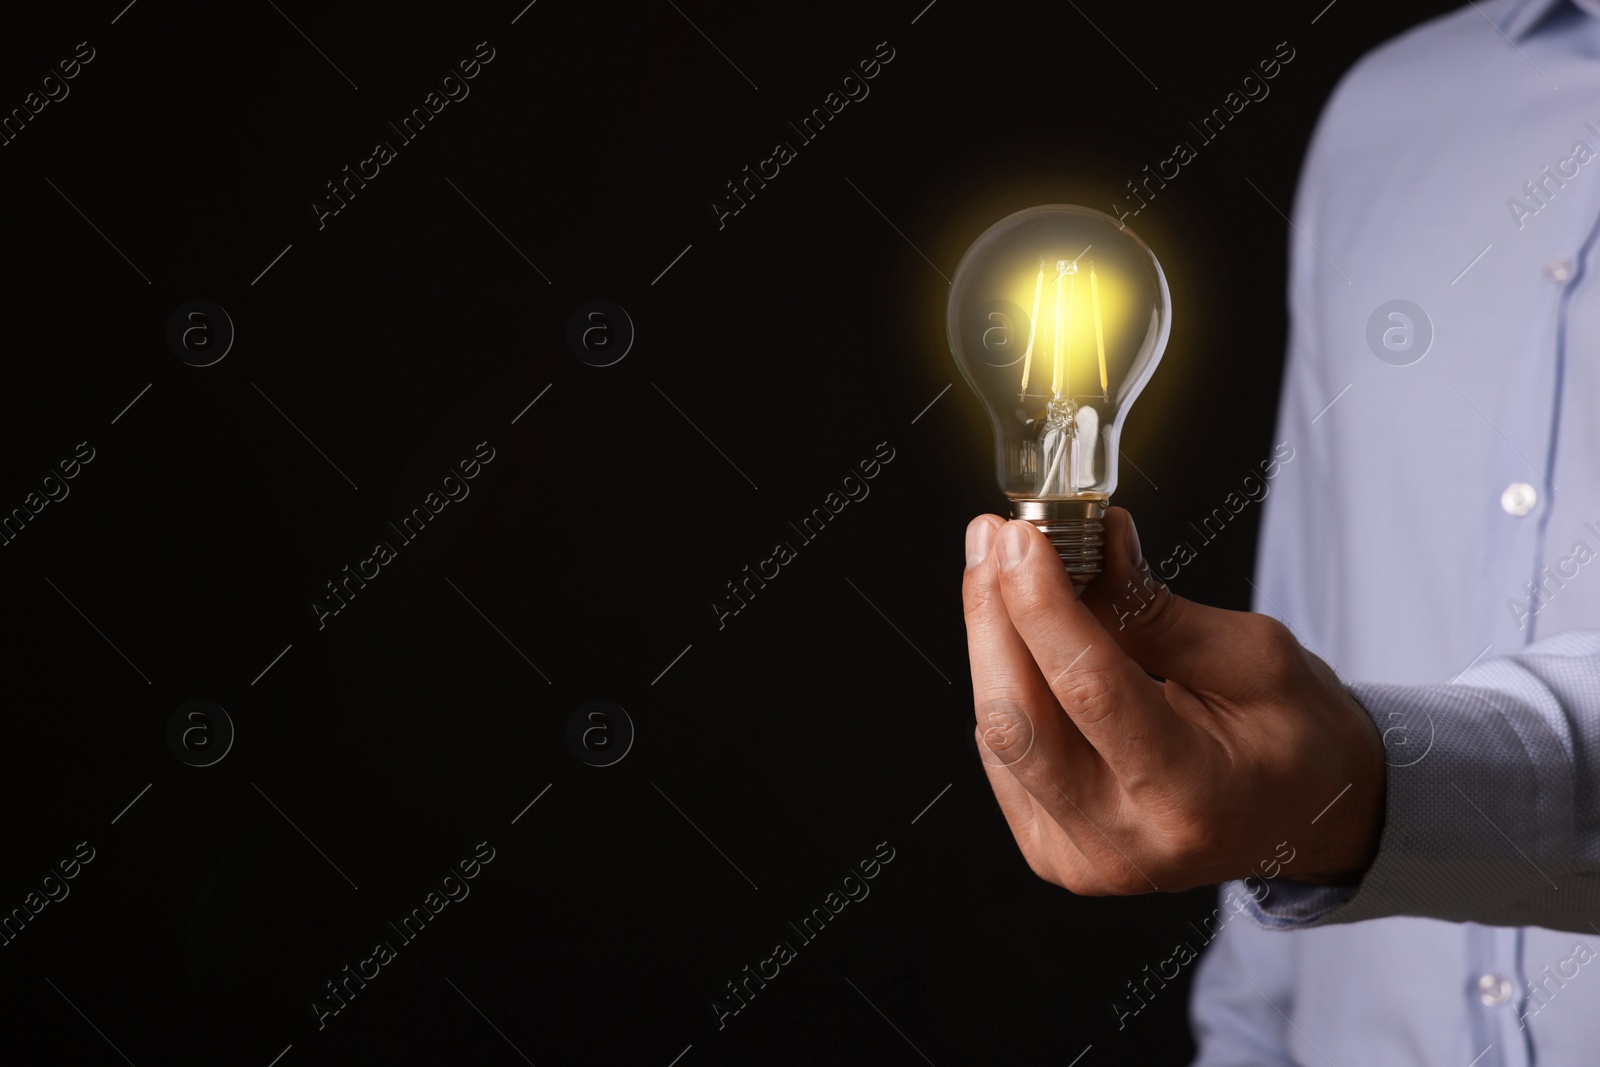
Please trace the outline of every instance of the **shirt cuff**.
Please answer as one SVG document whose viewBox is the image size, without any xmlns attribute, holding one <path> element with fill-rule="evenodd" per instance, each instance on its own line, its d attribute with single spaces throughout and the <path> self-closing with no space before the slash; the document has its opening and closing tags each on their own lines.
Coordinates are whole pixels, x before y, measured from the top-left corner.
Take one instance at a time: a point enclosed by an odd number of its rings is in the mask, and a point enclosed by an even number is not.
<svg viewBox="0 0 1600 1067">
<path fill-rule="evenodd" d="M 1349 685 L 1348 691 L 1371 715 L 1384 739 L 1387 766 L 1385 820 L 1375 860 L 1358 885 L 1341 887 L 1298 884 L 1287 875 L 1267 881 L 1229 883 L 1228 889 L 1246 896 L 1245 913 L 1267 929 L 1293 929 L 1401 915 L 1519 926 L 1556 888 L 1555 881 L 1568 871 L 1572 854 L 1573 781 L 1568 753 L 1549 723 L 1559 721 L 1560 709 L 1540 707 L 1549 691 L 1530 685 L 1526 670 L 1512 661 L 1494 661 L 1473 670 L 1470 684 L 1439 686 Z"/>
</svg>

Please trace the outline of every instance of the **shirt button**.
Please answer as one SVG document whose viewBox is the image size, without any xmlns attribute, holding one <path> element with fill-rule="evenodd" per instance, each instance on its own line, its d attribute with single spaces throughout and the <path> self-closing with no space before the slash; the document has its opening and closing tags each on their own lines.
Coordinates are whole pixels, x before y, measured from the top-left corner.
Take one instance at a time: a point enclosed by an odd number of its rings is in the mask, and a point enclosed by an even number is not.
<svg viewBox="0 0 1600 1067">
<path fill-rule="evenodd" d="M 1513 516 L 1525 516 L 1533 509 L 1537 502 L 1537 492 L 1529 483 L 1517 482 L 1508 486 L 1503 492 L 1500 502 L 1503 510 Z"/>
<path fill-rule="evenodd" d="M 1480 1000 L 1484 1005 L 1494 1007 L 1505 1004 L 1511 998 L 1512 984 L 1505 978 L 1496 974 L 1484 974 L 1478 979 L 1477 986 Z"/>
<path fill-rule="evenodd" d="M 1572 260 L 1564 257 L 1552 261 L 1546 266 L 1545 271 L 1547 279 L 1554 283 L 1563 284 L 1570 280 L 1575 272 L 1575 265 Z"/>
</svg>

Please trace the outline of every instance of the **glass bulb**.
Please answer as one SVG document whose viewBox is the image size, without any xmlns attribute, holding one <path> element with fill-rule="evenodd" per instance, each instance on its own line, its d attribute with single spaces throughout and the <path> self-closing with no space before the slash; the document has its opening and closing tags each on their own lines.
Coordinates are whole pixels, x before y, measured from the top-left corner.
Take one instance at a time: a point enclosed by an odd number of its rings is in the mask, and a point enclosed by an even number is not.
<svg viewBox="0 0 1600 1067">
<path fill-rule="evenodd" d="M 994 428 L 997 478 L 1017 518 L 1034 522 L 1052 542 L 1075 583 L 1084 584 L 1101 571 L 1104 509 L 1117 484 L 1118 441 L 1126 414 L 1156 368 L 1170 333 L 1169 293 L 1162 269 L 1148 246 L 1115 217 L 1076 205 L 1045 205 L 1014 213 L 989 227 L 963 255 L 952 281 L 947 317 L 948 342 L 966 380 L 986 405 Z"/>
</svg>

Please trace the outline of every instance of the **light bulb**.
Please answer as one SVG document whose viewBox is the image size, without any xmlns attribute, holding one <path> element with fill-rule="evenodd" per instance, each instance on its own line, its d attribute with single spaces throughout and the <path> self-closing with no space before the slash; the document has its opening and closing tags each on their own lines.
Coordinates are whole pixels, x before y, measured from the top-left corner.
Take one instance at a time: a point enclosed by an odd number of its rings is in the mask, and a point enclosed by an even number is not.
<svg viewBox="0 0 1600 1067">
<path fill-rule="evenodd" d="M 1014 213 L 989 227 L 962 256 L 952 282 L 947 315 L 948 342 L 966 380 L 986 405 L 994 428 L 997 478 L 1016 518 L 1033 522 L 1049 539 L 1076 584 L 1087 584 L 1102 568 L 1104 510 L 1117 484 L 1118 443 L 1125 416 L 1155 369 L 1165 347 L 1170 329 L 1169 294 L 1163 271 L 1149 247 L 1120 221 L 1096 210 L 1074 205 L 1045 205 Z"/>
</svg>

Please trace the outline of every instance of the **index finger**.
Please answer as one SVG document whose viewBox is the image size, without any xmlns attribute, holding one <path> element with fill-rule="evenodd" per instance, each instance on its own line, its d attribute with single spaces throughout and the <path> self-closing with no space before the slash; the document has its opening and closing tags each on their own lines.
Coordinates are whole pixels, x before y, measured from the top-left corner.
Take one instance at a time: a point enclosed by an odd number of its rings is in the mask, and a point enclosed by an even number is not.
<svg viewBox="0 0 1600 1067">
<path fill-rule="evenodd" d="M 981 516 L 969 526 L 969 547 L 975 549 L 962 580 L 980 758 L 1002 809 L 1026 856 L 1040 875 L 1062 883 L 1061 869 L 1076 872 L 1066 881 L 1087 886 L 1092 860 L 1106 851 L 1106 839 L 1086 812 L 1114 810 L 1117 796 L 1108 766 L 1061 708 L 1024 641 L 1014 629 L 998 587 L 996 564 L 991 550 L 993 533 L 1004 524 L 998 516 Z M 1069 802 L 1063 785 L 1079 799 Z"/>
<path fill-rule="evenodd" d="M 995 544 L 1001 594 L 1014 628 L 1024 641 L 1052 691 L 1077 728 L 1103 758 L 1115 776 L 1126 784 L 1158 775 L 1179 761 L 1192 727 L 1170 707 L 1157 684 L 1122 649 L 1078 599 L 1065 568 L 1044 535 L 1030 523 L 1014 519 L 995 533 Z"/>
<path fill-rule="evenodd" d="M 1037 766 L 1076 783 L 1099 784 L 1104 763 L 1062 712 L 1030 652 L 1012 624 L 999 591 L 993 557 L 969 565 L 963 577 L 963 597 L 977 726 L 982 745 L 979 753 L 987 766 L 1006 768 L 1020 778 Z M 998 516 L 981 516 L 972 523 L 969 532 L 979 545 L 992 543 L 993 532 L 1004 524 Z"/>
</svg>

